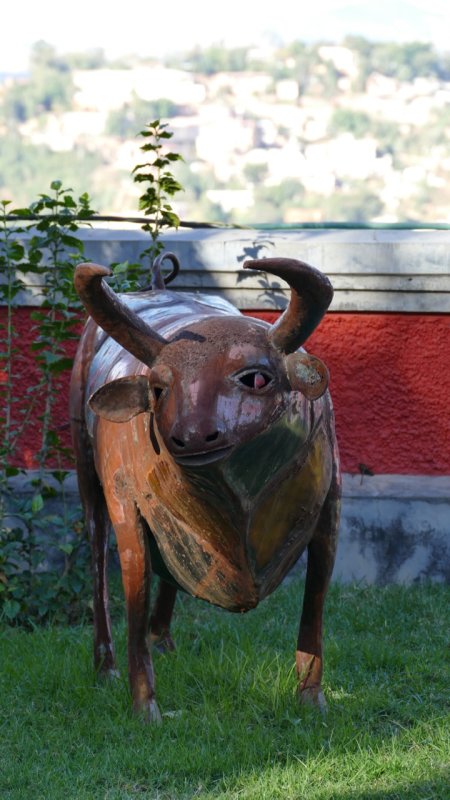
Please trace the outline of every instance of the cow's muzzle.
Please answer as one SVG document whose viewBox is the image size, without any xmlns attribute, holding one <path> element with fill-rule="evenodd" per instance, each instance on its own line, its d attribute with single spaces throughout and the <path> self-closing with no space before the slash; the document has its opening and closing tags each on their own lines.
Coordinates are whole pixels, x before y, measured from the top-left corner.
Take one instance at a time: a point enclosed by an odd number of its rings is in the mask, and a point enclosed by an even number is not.
<svg viewBox="0 0 450 800">
<path fill-rule="evenodd" d="M 183 455 L 179 453 L 176 454 L 172 453 L 175 462 L 181 466 L 186 467 L 195 467 L 206 466 L 221 460 L 227 457 L 231 452 L 234 446 L 230 445 L 225 447 L 218 448 L 201 452 L 191 453 Z"/>
</svg>

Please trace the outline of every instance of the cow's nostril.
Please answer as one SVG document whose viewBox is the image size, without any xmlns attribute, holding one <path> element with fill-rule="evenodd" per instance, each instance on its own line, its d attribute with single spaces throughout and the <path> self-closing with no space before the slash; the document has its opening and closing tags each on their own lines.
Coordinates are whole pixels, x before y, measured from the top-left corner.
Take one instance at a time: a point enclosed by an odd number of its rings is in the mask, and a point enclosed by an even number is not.
<svg viewBox="0 0 450 800">
<path fill-rule="evenodd" d="M 176 438 L 177 437 L 172 437 L 172 441 L 179 447 L 185 447 L 185 443 L 181 440 Z"/>
<path fill-rule="evenodd" d="M 209 442 L 215 441 L 218 437 L 219 436 L 219 432 L 217 431 L 205 437 L 206 441 Z"/>
</svg>

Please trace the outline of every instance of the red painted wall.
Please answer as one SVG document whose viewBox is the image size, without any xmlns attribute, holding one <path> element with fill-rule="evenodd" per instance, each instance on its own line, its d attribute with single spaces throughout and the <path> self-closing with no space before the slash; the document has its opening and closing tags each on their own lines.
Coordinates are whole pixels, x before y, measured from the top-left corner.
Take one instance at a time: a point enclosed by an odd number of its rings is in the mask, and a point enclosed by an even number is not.
<svg viewBox="0 0 450 800">
<path fill-rule="evenodd" d="M 422 474 L 429 475 L 450 474 L 450 315 L 350 313 L 329 313 L 307 344 L 307 349 L 324 360 L 331 372 L 331 388 L 335 409 L 343 471 L 357 473 L 362 463 L 375 473 Z M 31 402 L 25 391 L 37 376 L 33 354 L 28 351 L 32 338 L 30 316 L 32 309 L 23 308 L 16 311 L 15 324 L 20 333 L 21 358 L 17 362 L 17 383 L 25 409 Z M 39 407 L 33 411 L 34 423 L 20 443 L 19 462 L 28 468 L 34 464 L 33 457 L 39 446 Z M 55 391 L 56 418 L 61 434 L 69 444 L 67 409 L 68 376 L 66 374 Z M 271 322 L 279 315 L 271 312 L 245 312 Z"/>
<path fill-rule="evenodd" d="M 18 335 L 14 342 L 14 347 L 19 352 L 14 356 L 15 394 L 19 400 L 14 405 L 14 418 L 20 427 L 26 414 L 28 420 L 24 433 L 19 439 L 16 449 L 16 456 L 13 460 L 14 465 L 29 468 L 37 467 L 35 455 L 40 450 L 41 438 L 41 427 L 39 418 L 43 411 L 43 404 L 38 392 L 29 394 L 28 389 L 39 384 L 40 374 L 36 364 L 36 354 L 29 349 L 35 338 L 35 324 L 30 317 L 35 310 L 27 306 L 15 310 L 13 317 L 13 325 Z M 54 399 L 54 424 L 64 444 L 71 447 L 68 413 L 68 390 L 71 372 L 64 372 L 55 379 L 53 395 Z M 67 347 L 68 354 L 74 356 L 77 345 L 76 341 L 69 341 Z M 0 360 L 0 387 L 7 378 L 2 368 L 3 364 Z M 52 466 L 61 466 L 73 467 L 74 465 L 70 458 L 65 458 L 63 463 Z M 2 307 L 0 311 L 0 324 L 4 323 L 6 316 L 6 309 Z M 3 398 L 0 394 L 0 403 Z"/>
</svg>

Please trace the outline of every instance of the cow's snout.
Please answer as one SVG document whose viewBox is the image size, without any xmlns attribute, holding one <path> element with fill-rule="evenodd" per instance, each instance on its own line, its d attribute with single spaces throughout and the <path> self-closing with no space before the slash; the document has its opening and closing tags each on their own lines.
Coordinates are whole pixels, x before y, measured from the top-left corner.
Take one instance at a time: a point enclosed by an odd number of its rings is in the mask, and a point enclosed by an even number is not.
<svg viewBox="0 0 450 800">
<path fill-rule="evenodd" d="M 196 425 L 185 426 L 175 425 L 171 431 L 170 442 L 171 448 L 174 454 L 185 455 L 208 452 L 227 445 L 225 433 L 217 428 L 213 423 L 209 425 L 195 426 Z"/>
<path fill-rule="evenodd" d="M 212 423 L 208 425 L 207 421 L 192 420 L 191 424 L 180 424 L 180 420 L 173 426 L 168 444 L 173 458 L 177 464 L 186 469 L 204 467 L 220 461 L 229 455 L 233 449 L 225 432 Z"/>
</svg>

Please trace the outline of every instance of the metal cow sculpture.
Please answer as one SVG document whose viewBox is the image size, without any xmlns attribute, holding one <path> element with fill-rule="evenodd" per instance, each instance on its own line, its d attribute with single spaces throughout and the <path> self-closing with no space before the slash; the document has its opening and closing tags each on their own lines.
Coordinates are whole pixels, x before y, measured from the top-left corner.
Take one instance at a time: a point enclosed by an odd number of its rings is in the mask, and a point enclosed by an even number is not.
<svg viewBox="0 0 450 800">
<path fill-rule="evenodd" d="M 169 629 L 177 588 L 236 613 L 250 610 L 277 587 L 304 549 L 308 548 L 307 576 L 296 657 L 300 699 L 322 704 L 322 620 L 324 599 L 334 562 L 339 514 L 340 477 L 327 370 L 320 360 L 298 349 L 322 319 L 334 293 L 327 277 L 303 262 L 282 258 L 248 261 L 243 268 L 266 271 L 289 282 L 292 296 L 287 309 L 275 325 L 244 316 L 221 298 L 168 291 L 159 271 L 161 256 L 149 291 L 117 296 L 103 280 L 111 270 L 94 264 L 81 264 L 76 268 L 75 287 L 90 316 L 77 352 L 71 388 L 71 417 L 81 496 L 92 543 L 94 576 L 94 657 L 97 670 L 111 673 L 115 666 L 108 607 L 107 568 L 108 529 L 111 520 L 117 538 L 127 610 L 129 675 L 134 707 L 150 720 L 158 720 L 150 644 L 169 650 L 174 648 Z M 151 573 L 161 576 L 153 612 L 148 608 Z M 176 256 L 164 254 L 176 266 Z"/>
</svg>

